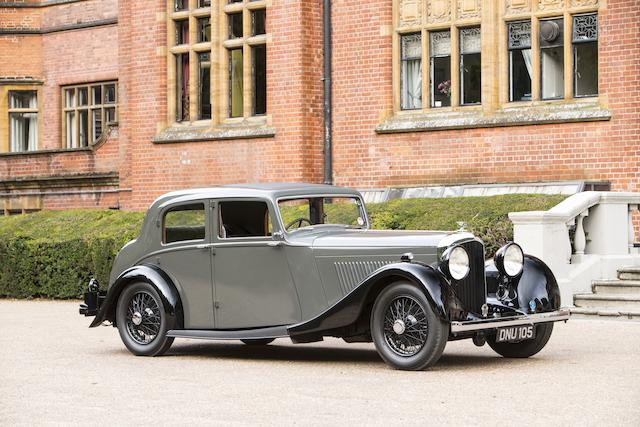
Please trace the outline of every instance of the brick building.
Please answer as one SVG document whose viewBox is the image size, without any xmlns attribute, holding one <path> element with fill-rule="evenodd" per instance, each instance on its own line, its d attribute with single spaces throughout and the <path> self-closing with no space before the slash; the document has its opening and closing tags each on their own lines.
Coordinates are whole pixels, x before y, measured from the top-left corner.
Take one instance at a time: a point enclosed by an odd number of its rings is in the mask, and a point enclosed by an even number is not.
<svg viewBox="0 0 640 427">
<path fill-rule="evenodd" d="M 156 0 L 143 2 L 108 0 L 4 0 L 0 2 L 0 206 L 7 213 L 59 207 L 114 207 L 143 210 L 158 194 L 179 188 L 254 181 L 323 181 L 323 0 Z M 640 3 L 635 0 L 373 0 L 366 3 L 338 0 L 332 2 L 333 182 L 363 188 L 490 183 L 517 183 L 577 180 L 608 182 L 613 190 L 640 190 Z"/>
</svg>

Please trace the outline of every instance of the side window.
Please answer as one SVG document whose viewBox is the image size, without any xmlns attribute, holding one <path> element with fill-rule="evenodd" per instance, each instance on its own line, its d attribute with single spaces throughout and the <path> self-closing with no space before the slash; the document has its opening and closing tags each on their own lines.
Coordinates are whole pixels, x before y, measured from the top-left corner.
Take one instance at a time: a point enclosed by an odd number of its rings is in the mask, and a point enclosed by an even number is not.
<svg viewBox="0 0 640 427">
<path fill-rule="evenodd" d="M 205 240 L 205 208 L 203 203 L 195 203 L 187 205 L 182 205 L 171 209 L 165 213 L 163 220 L 163 243 L 170 243 L 182 241 L 201 240 Z"/>
<path fill-rule="evenodd" d="M 228 201 L 219 203 L 219 237 L 224 238 L 255 237 L 263 237 L 270 236 L 272 228 L 268 207 L 265 202 L 257 201 Z"/>
</svg>

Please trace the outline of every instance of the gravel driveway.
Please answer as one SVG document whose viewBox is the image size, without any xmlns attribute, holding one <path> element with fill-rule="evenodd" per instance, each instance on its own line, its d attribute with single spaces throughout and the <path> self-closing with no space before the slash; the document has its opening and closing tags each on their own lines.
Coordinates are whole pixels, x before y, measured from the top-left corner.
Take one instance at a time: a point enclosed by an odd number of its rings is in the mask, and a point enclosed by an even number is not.
<svg viewBox="0 0 640 427">
<path fill-rule="evenodd" d="M 77 316 L 77 302 L 21 301 L 0 300 L 0 425 L 66 424 L 113 425 L 191 424 L 312 425 L 382 425 L 409 423 L 416 425 L 454 424 L 483 425 L 507 424 L 546 425 L 640 425 L 640 323 L 573 320 L 566 324 L 557 324 L 549 344 L 539 355 L 527 360 L 509 360 L 498 357 L 489 347 L 477 348 L 469 341 L 450 342 L 436 367 L 427 372 L 404 372 L 391 370 L 379 359 L 372 344 L 347 344 L 335 338 L 316 344 L 294 345 L 283 338 L 264 348 L 247 347 L 241 343 L 177 340 L 164 358 L 133 357 L 122 345 L 116 329 L 107 326 L 88 330 L 89 319 Z"/>
</svg>

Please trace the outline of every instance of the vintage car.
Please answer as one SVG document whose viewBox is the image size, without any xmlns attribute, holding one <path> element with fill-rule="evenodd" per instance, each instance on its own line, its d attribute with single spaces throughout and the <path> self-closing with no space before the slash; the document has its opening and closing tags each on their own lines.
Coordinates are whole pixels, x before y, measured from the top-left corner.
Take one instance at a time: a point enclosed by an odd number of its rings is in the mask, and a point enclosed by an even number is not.
<svg viewBox="0 0 640 427">
<path fill-rule="evenodd" d="M 569 311 L 560 308 L 560 293 L 552 271 L 540 260 L 524 254 L 518 244 L 510 243 L 500 249 L 493 260 L 485 262 L 484 244 L 469 232 L 401 231 L 371 230 L 361 193 L 352 189 L 310 184 L 255 184 L 196 189 L 169 193 L 157 199 L 147 211 L 139 237 L 125 245 L 116 257 L 106 292 L 93 280 L 79 311 L 86 316 L 95 316 L 91 328 L 109 322 L 117 327 L 124 345 L 135 355 L 157 356 L 166 352 L 175 338 L 196 338 L 216 340 L 240 340 L 249 345 L 265 345 L 277 338 L 288 337 L 295 343 L 319 342 L 325 336 L 339 337 L 348 342 L 373 342 L 382 359 L 394 369 L 421 370 L 437 363 L 448 340 L 471 339 L 478 347 L 486 343 L 504 357 L 529 357 L 540 351 L 549 340 L 555 322 L 569 319 Z"/>
</svg>

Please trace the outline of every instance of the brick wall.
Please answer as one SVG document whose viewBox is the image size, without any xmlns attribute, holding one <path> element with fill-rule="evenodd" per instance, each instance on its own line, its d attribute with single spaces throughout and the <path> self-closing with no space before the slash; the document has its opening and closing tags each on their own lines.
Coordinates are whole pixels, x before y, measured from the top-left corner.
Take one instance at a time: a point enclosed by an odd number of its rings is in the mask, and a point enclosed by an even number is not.
<svg viewBox="0 0 640 427">
<path fill-rule="evenodd" d="M 600 98 L 610 108 L 613 118 L 607 122 L 538 125 L 530 126 L 379 135 L 374 132 L 375 127 L 392 108 L 391 39 L 380 27 L 392 23 L 392 2 L 385 0 L 369 1 L 366 7 L 344 0 L 335 0 L 334 15 L 335 164 L 336 184 L 360 187 L 382 187 L 392 185 L 415 185 L 572 180 L 611 180 L 613 190 L 629 190 L 640 191 L 638 167 L 638 148 L 640 141 L 640 7 L 636 0 L 610 0 L 600 14 L 599 67 Z"/>
</svg>

